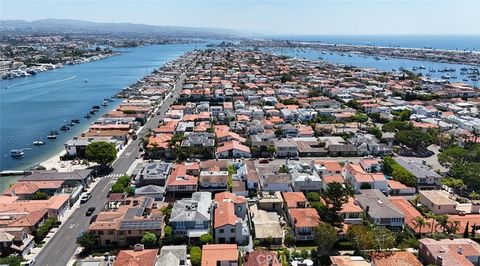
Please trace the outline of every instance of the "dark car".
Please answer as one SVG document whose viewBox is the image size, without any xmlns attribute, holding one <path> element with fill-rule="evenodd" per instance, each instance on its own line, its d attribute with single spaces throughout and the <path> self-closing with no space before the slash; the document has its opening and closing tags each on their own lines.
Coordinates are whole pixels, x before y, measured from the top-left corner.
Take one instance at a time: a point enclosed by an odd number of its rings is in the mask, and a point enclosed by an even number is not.
<svg viewBox="0 0 480 266">
<path fill-rule="evenodd" d="M 269 162 L 269 160 L 267 159 L 261 159 L 260 158 L 259 163 L 264 164 L 268 164 Z"/>
<path fill-rule="evenodd" d="M 88 209 L 86 213 L 86 216 L 91 216 L 94 212 L 96 208 L 95 207 L 92 207 L 88 208 Z"/>
</svg>

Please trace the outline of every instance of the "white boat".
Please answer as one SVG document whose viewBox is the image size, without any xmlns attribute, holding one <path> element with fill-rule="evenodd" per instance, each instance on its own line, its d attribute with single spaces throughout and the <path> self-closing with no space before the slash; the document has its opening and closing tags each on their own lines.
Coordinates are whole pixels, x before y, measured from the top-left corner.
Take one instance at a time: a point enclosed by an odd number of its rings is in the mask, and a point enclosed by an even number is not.
<svg viewBox="0 0 480 266">
<path fill-rule="evenodd" d="M 84 82 L 87 83 L 88 83 L 88 79 L 85 79 Z"/>
<path fill-rule="evenodd" d="M 15 149 L 10 151 L 12 157 L 21 157 L 25 154 L 24 153 L 22 149 Z"/>
<path fill-rule="evenodd" d="M 38 140 L 36 141 L 35 142 L 34 140 L 33 145 L 42 145 L 46 144 L 42 141 Z"/>
</svg>

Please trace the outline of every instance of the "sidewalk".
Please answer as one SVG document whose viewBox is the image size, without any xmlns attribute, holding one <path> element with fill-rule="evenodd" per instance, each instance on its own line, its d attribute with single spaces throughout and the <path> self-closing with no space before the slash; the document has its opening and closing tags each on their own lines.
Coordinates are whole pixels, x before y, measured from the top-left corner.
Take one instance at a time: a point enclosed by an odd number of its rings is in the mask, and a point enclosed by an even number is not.
<svg viewBox="0 0 480 266">
<path fill-rule="evenodd" d="M 25 255 L 25 259 L 34 259 L 42 250 L 44 246 L 46 246 L 56 233 L 65 223 L 71 216 L 80 206 L 80 200 L 77 200 L 72 207 L 71 207 L 67 210 L 65 212 L 60 218 L 61 223 L 59 227 L 57 228 L 53 228 L 47 235 L 44 240 L 44 242 L 41 247 L 35 246 L 31 251 L 31 253 L 26 256 Z M 90 186 L 87 190 L 87 192 L 91 192 L 98 183 L 100 179 L 101 178 L 96 178 L 90 185 Z"/>
</svg>

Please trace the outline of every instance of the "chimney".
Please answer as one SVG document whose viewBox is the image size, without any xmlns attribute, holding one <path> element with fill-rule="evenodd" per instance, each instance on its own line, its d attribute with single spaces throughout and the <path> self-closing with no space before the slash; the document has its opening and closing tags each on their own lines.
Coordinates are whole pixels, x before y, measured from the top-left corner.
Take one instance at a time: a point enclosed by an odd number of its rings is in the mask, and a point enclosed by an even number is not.
<svg viewBox="0 0 480 266">
<path fill-rule="evenodd" d="M 134 247 L 134 249 L 132 250 L 137 251 L 143 251 L 144 249 L 144 245 L 142 244 L 135 244 Z"/>
<path fill-rule="evenodd" d="M 463 247 L 459 246 L 461 247 L 458 247 L 458 253 L 461 255 L 463 255 L 464 251 Z"/>
<path fill-rule="evenodd" d="M 439 265 L 443 265 L 443 257 L 441 256 L 437 256 L 436 259 L 436 264 Z"/>
<path fill-rule="evenodd" d="M 368 213 L 369 213 L 369 206 L 366 206 L 366 208 L 365 212 Z"/>
</svg>

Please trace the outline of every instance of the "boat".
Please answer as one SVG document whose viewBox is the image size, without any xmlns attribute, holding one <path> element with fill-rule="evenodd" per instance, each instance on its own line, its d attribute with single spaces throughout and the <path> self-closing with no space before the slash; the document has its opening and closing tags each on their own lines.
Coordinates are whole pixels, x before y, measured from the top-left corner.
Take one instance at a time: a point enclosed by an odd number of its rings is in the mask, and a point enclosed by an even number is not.
<svg viewBox="0 0 480 266">
<path fill-rule="evenodd" d="M 55 130 L 53 130 L 49 133 L 52 134 L 58 135 L 59 133 L 59 131 Z"/>
<path fill-rule="evenodd" d="M 417 68 L 424 70 L 422 69 L 426 69 L 426 67 L 422 65 Z"/>
<path fill-rule="evenodd" d="M 72 123 L 79 124 L 80 122 L 80 120 L 78 119 L 72 119 L 71 121 Z"/>
<path fill-rule="evenodd" d="M 38 140 L 36 141 L 35 142 L 34 140 L 33 145 L 42 145 L 46 144 L 42 141 Z"/>
<path fill-rule="evenodd" d="M 14 149 L 10 151 L 11 156 L 14 157 L 21 157 L 25 154 L 24 153 L 22 149 Z"/>
<path fill-rule="evenodd" d="M 71 122 L 70 121 L 67 125 L 71 127 L 71 126 L 75 126 L 75 123 Z"/>
<path fill-rule="evenodd" d="M 70 127 L 66 126 L 68 125 L 63 125 L 60 129 L 60 130 L 65 131 L 70 130 Z"/>
<path fill-rule="evenodd" d="M 102 104 L 102 106 L 108 106 L 108 101 L 104 101 Z"/>
<path fill-rule="evenodd" d="M 87 114 L 83 117 L 88 119 L 91 118 L 91 115 L 89 114 Z"/>
<path fill-rule="evenodd" d="M 375 58 L 375 60 L 381 60 L 381 58 L 377 56 L 373 58 Z"/>
<path fill-rule="evenodd" d="M 466 81 L 464 82 L 470 81 L 466 78 L 464 78 L 463 81 Z"/>
<path fill-rule="evenodd" d="M 450 76 L 446 75 L 442 75 L 441 78 L 444 79 L 450 79 Z"/>
<path fill-rule="evenodd" d="M 87 83 L 88 83 L 88 79 L 85 79 L 84 82 Z"/>
<path fill-rule="evenodd" d="M 97 112 L 100 108 L 100 106 L 98 105 L 94 105 L 96 106 L 92 106 L 92 110 L 97 110 Z"/>
<path fill-rule="evenodd" d="M 47 139 L 56 139 L 57 137 L 57 135 L 55 134 L 49 133 L 51 134 L 47 135 Z"/>
</svg>

